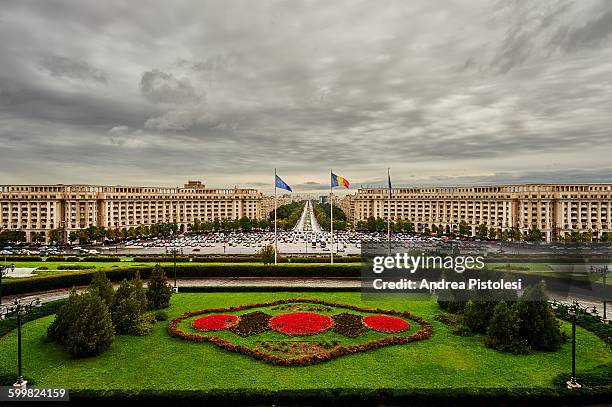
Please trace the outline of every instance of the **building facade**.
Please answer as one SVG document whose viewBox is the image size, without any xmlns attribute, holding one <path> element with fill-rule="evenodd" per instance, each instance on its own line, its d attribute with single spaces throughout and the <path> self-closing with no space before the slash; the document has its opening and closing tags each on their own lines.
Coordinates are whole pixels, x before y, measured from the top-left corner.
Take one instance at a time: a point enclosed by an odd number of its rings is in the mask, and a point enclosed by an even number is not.
<svg viewBox="0 0 612 407">
<path fill-rule="evenodd" d="M 536 184 L 532 185 L 502 185 L 492 186 L 393 188 L 390 202 L 387 188 L 375 188 L 359 189 L 354 196 L 354 221 L 365 220 L 370 216 L 375 217 L 409 220 L 414 224 L 415 230 L 421 232 L 434 226 L 456 231 L 460 222 L 465 221 L 471 228 L 474 235 L 480 223 L 499 230 L 517 228 L 524 233 L 534 226 L 544 233 L 547 241 L 551 241 L 554 235 L 561 238 L 574 232 L 582 233 L 591 231 L 595 238 L 612 231 L 612 184 Z"/>
<path fill-rule="evenodd" d="M 350 194 L 340 197 L 334 196 L 334 205 L 336 205 L 344 212 L 346 216 L 346 220 L 349 222 L 355 222 L 355 194 Z"/>
<path fill-rule="evenodd" d="M 178 223 L 180 230 L 187 230 L 188 225 L 196 220 L 207 221 L 218 219 L 237 219 L 244 216 L 254 219 L 258 219 L 265 215 L 262 209 L 262 193 L 254 189 L 215 189 L 207 188 L 199 181 L 190 181 L 182 187 L 95 186 L 91 185 L 0 185 L 0 230 L 21 230 L 25 232 L 27 241 L 31 241 L 31 234 L 41 233 L 48 238 L 49 230 L 62 229 L 65 238 L 71 232 L 91 226 L 119 229 L 168 222 Z"/>
<path fill-rule="evenodd" d="M 264 195 L 261 201 L 261 218 L 271 219 L 274 218 L 272 214 L 274 210 L 275 200 L 274 196 L 270 196 Z M 277 208 L 284 205 L 288 204 L 292 202 L 291 196 L 288 194 L 284 194 L 276 197 L 276 202 Z"/>
</svg>

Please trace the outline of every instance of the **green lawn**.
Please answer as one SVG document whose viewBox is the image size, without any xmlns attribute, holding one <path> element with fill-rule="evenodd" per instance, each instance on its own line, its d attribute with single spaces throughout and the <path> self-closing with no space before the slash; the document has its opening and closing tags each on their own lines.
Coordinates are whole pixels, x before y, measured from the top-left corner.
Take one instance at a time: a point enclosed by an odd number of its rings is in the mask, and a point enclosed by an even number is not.
<svg viewBox="0 0 612 407">
<path fill-rule="evenodd" d="M 80 389 L 224 390 L 233 389 L 267 390 L 300 389 L 353 389 L 517 388 L 553 388 L 552 378 L 559 374 L 570 375 L 571 343 L 566 343 L 560 351 L 553 353 L 537 353 L 521 356 L 502 353 L 486 348 L 478 336 L 462 337 L 451 335 L 446 326 L 432 319 L 439 310 L 435 302 L 361 301 L 359 293 L 186 293 L 174 296 L 168 312 L 171 318 L 189 310 L 271 301 L 283 298 L 313 298 L 374 308 L 408 310 L 432 323 L 434 327 L 433 337 L 425 340 L 342 357 L 317 365 L 302 367 L 282 367 L 272 366 L 243 355 L 222 350 L 209 343 L 194 343 L 171 337 L 166 333 L 166 322 L 157 323 L 152 333 L 143 337 L 118 336 L 110 350 L 98 357 L 80 360 L 71 359 L 58 345 L 43 342 L 42 338 L 53 317 L 46 317 L 24 325 L 24 371 L 40 386 Z M 612 365 L 612 354 L 601 339 L 578 327 L 577 373 L 604 364 Z M 16 332 L 12 333 L 0 340 L 0 370 L 13 370 L 16 365 Z M 562 329 L 569 332 L 571 327 L 565 322 Z"/>
</svg>

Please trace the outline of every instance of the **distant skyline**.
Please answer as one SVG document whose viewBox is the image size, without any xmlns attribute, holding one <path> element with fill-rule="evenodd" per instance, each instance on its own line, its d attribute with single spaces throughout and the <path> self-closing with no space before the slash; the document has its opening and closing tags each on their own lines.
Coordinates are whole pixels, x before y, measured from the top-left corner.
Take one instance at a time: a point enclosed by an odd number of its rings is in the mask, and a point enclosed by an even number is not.
<svg viewBox="0 0 612 407">
<path fill-rule="evenodd" d="M 0 9 L 0 184 L 67 184 L 178 185 L 195 178 L 212 187 L 254 187 L 271 194 L 274 166 L 296 193 L 320 194 L 329 191 L 329 168 L 351 181 L 353 187 L 386 185 L 386 168 L 390 166 L 394 186 L 612 182 L 612 0 L 468 1 L 265 1 L 152 1 L 137 3 L 111 0 L 103 2 L 6 0 Z"/>
</svg>

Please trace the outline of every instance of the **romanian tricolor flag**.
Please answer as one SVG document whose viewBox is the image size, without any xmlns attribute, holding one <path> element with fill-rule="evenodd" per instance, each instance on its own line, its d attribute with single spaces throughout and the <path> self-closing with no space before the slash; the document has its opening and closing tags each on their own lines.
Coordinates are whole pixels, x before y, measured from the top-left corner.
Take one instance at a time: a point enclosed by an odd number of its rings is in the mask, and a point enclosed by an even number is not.
<svg viewBox="0 0 612 407">
<path fill-rule="evenodd" d="M 350 188 L 350 182 L 346 179 L 339 176 L 338 176 L 332 172 L 331 175 L 331 187 L 342 186 L 346 188 Z"/>
</svg>

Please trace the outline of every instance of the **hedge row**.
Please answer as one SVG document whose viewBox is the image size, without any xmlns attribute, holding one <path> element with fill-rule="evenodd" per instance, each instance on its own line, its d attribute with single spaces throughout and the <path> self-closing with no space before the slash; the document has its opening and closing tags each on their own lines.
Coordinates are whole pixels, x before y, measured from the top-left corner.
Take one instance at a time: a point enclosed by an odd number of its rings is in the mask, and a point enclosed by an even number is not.
<svg viewBox="0 0 612 407">
<path fill-rule="evenodd" d="M 97 401 L 107 405 L 114 403 L 126 404 L 135 402 L 189 406 L 212 405 L 234 406 L 255 405 L 303 405 L 327 407 L 331 405 L 371 406 L 376 405 L 413 405 L 441 406 L 458 405 L 466 406 L 479 405 L 510 405 L 533 406 L 586 405 L 598 403 L 602 405 L 609 403 L 610 386 L 578 389 L 570 390 L 561 387 L 539 388 L 467 388 L 463 387 L 451 388 L 415 388 L 397 389 L 357 388 L 293 389 L 274 390 L 254 389 L 242 389 L 184 390 L 71 390 L 70 395 L 71 401 L 91 403 Z"/>
<path fill-rule="evenodd" d="M 65 257 L 63 256 L 48 256 L 45 260 L 41 257 L 35 256 L 6 256 L 7 261 L 20 262 L 30 261 L 31 262 L 39 262 L 43 261 L 50 262 L 66 262 L 64 261 L 73 262 L 83 261 L 86 262 L 121 262 L 121 257 L 99 256 L 82 257 L 72 256 Z"/>
<path fill-rule="evenodd" d="M 360 264 L 322 264 L 302 265 L 298 264 L 288 265 L 238 264 L 181 264 L 176 267 L 178 278 L 235 277 L 277 277 L 300 278 L 325 277 L 336 278 L 358 278 L 360 274 Z M 11 295 L 88 285 L 96 271 L 78 271 L 52 275 L 45 275 L 24 279 L 6 280 L 3 285 L 3 292 L 7 295 Z M 154 267 L 146 266 L 117 267 L 109 270 L 104 270 L 111 281 L 120 281 L 124 278 L 132 278 L 136 271 L 140 271 L 142 278 L 148 278 Z M 168 276 L 174 276 L 173 265 L 164 265 L 163 268 Z"/>
<path fill-rule="evenodd" d="M 230 256 L 176 256 L 176 262 L 191 262 L 196 263 L 219 262 L 225 263 L 242 262 L 262 263 L 262 259 L 257 256 L 235 256 Z M 325 257 L 280 257 L 278 260 L 279 263 L 329 263 L 330 259 L 329 256 Z M 174 262 L 175 258 L 170 256 L 140 256 L 132 258 L 134 262 Z M 359 256 L 352 256 L 350 257 L 334 257 L 334 263 L 353 263 L 361 261 Z"/>
<path fill-rule="evenodd" d="M 94 269 L 97 268 L 93 265 L 70 264 L 62 264 L 57 267 L 57 270 L 81 270 Z"/>
<path fill-rule="evenodd" d="M 2 256 L 3 259 L 6 258 L 7 262 L 22 261 L 33 261 L 31 262 L 38 261 L 43 261 L 42 257 L 38 256 Z"/>
<path fill-rule="evenodd" d="M 59 309 L 64 304 L 66 300 L 62 299 L 42 304 L 42 306 L 33 308 L 26 314 L 24 318 L 24 322 L 28 322 L 34 320 L 50 315 L 56 314 Z M 12 330 L 17 328 L 17 322 L 15 318 L 9 317 L 3 320 L 0 320 L 0 338 L 7 334 Z"/>
</svg>

